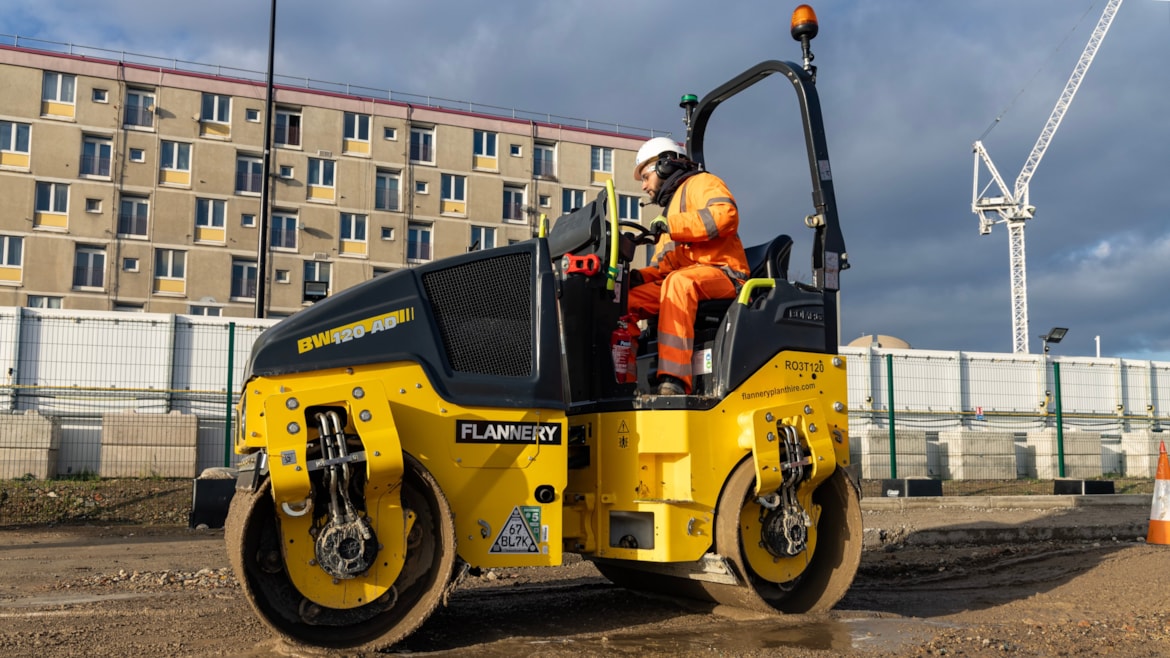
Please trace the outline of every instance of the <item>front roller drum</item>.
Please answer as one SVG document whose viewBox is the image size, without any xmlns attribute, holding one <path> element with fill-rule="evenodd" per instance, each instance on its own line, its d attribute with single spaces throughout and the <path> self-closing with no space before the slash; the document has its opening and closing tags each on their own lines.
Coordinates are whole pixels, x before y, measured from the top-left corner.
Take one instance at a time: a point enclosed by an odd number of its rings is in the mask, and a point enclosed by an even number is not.
<svg viewBox="0 0 1170 658">
<path fill-rule="evenodd" d="M 335 609 L 321 606 L 305 598 L 293 585 L 282 559 L 281 540 L 274 502 L 267 481 L 254 493 L 238 491 L 233 498 L 225 525 L 225 541 L 232 566 L 251 607 L 269 627 L 288 641 L 317 647 L 379 649 L 393 645 L 418 628 L 442 601 L 452 583 L 456 560 L 455 530 L 450 506 L 435 480 L 417 461 L 407 455 L 401 495 L 402 507 L 417 516 L 407 538 L 406 559 L 402 570 L 390 591 L 375 601 L 353 609 Z"/>
</svg>

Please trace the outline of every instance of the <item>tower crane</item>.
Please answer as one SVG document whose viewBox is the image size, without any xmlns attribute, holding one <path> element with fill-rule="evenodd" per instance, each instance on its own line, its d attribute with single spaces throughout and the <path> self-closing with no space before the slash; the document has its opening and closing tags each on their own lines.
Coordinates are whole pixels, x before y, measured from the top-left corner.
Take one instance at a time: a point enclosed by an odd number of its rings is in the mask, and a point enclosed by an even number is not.
<svg viewBox="0 0 1170 658">
<path fill-rule="evenodd" d="M 987 150 L 980 139 L 974 142 L 974 176 L 972 210 L 979 218 L 979 231 L 981 235 L 989 235 L 994 224 L 1006 223 L 1009 235 L 1013 346 L 1013 353 L 1028 354 L 1028 319 L 1024 231 L 1026 221 L 1033 217 L 1036 209 L 1029 201 L 1029 183 L 1070 105 L 1102 42 L 1123 0 L 1109 0 L 1074 69 L 1016 180 L 1013 188 L 1009 188 L 993 163 Z M 991 179 L 981 186 L 981 161 Z M 999 196 L 987 195 L 993 184 L 998 187 Z"/>
</svg>

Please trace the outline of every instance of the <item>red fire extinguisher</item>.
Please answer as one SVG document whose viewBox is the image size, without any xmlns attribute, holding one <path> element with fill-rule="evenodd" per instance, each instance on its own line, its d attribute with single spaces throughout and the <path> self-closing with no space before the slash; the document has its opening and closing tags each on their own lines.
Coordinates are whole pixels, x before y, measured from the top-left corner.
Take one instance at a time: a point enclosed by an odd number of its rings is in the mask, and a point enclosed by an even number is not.
<svg viewBox="0 0 1170 658">
<path fill-rule="evenodd" d="M 614 367 L 615 376 L 617 383 L 637 383 L 637 375 L 636 359 L 637 347 L 637 337 L 638 331 L 632 316 L 627 315 L 620 318 L 616 327 L 611 336 L 611 349 Z"/>
</svg>

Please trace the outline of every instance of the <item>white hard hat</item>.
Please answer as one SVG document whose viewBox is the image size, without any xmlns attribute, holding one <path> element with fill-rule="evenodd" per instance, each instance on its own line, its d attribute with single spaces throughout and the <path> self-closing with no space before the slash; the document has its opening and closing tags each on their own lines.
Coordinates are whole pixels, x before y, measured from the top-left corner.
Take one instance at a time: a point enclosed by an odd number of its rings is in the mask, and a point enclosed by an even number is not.
<svg viewBox="0 0 1170 658">
<path fill-rule="evenodd" d="M 648 140 L 640 147 L 636 155 L 634 170 L 634 180 L 641 180 L 642 171 L 645 166 L 656 161 L 663 152 L 686 154 L 685 150 L 677 143 L 667 137 L 656 137 Z"/>
</svg>

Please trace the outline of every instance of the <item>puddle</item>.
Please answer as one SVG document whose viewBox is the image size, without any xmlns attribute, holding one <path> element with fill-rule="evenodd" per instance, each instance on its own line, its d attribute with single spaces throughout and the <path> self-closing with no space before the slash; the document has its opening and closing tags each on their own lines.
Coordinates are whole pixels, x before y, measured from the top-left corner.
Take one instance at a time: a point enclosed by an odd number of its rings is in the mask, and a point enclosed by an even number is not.
<svg viewBox="0 0 1170 658">
<path fill-rule="evenodd" d="M 598 637 L 575 637 L 562 640 L 524 640 L 519 638 L 500 641 L 478 648 L 476 652 L 483 656 L 502 657 L 530 653 L 534 647 L 545 646 L 552 650 L 591 652 L 609 655 L 662 655 L 691 653 L 703 649 L 734 654 L 799 648 L 819 651 L 895 653 L 909 645 L 917 645 L 926 641 L 945 625 L 918 619 L 896 618 L 892 619 L 858 618 L 859 619 L 778 622 L 773 620 L 731 621 L 714 625 L 706 624 L 692 630 L 674 629 L 651 632 L 617 632 Z"/>
<path fill-rule="evenodd" d="M 159 593 L 145 592 L 143 593 L 85 594 L 54 594 L 13 599 L 0 599 L 0 608 L 16 608 L 43 607 L 92 603 L 105 601 L 155 597 L 162 595 Z M 0 618 L 7 617 L 22 617 L 35 616 L 31 613 L 0 613 Z M 77 611 L 71 611 L 74 615 Z"/>
</svg>

